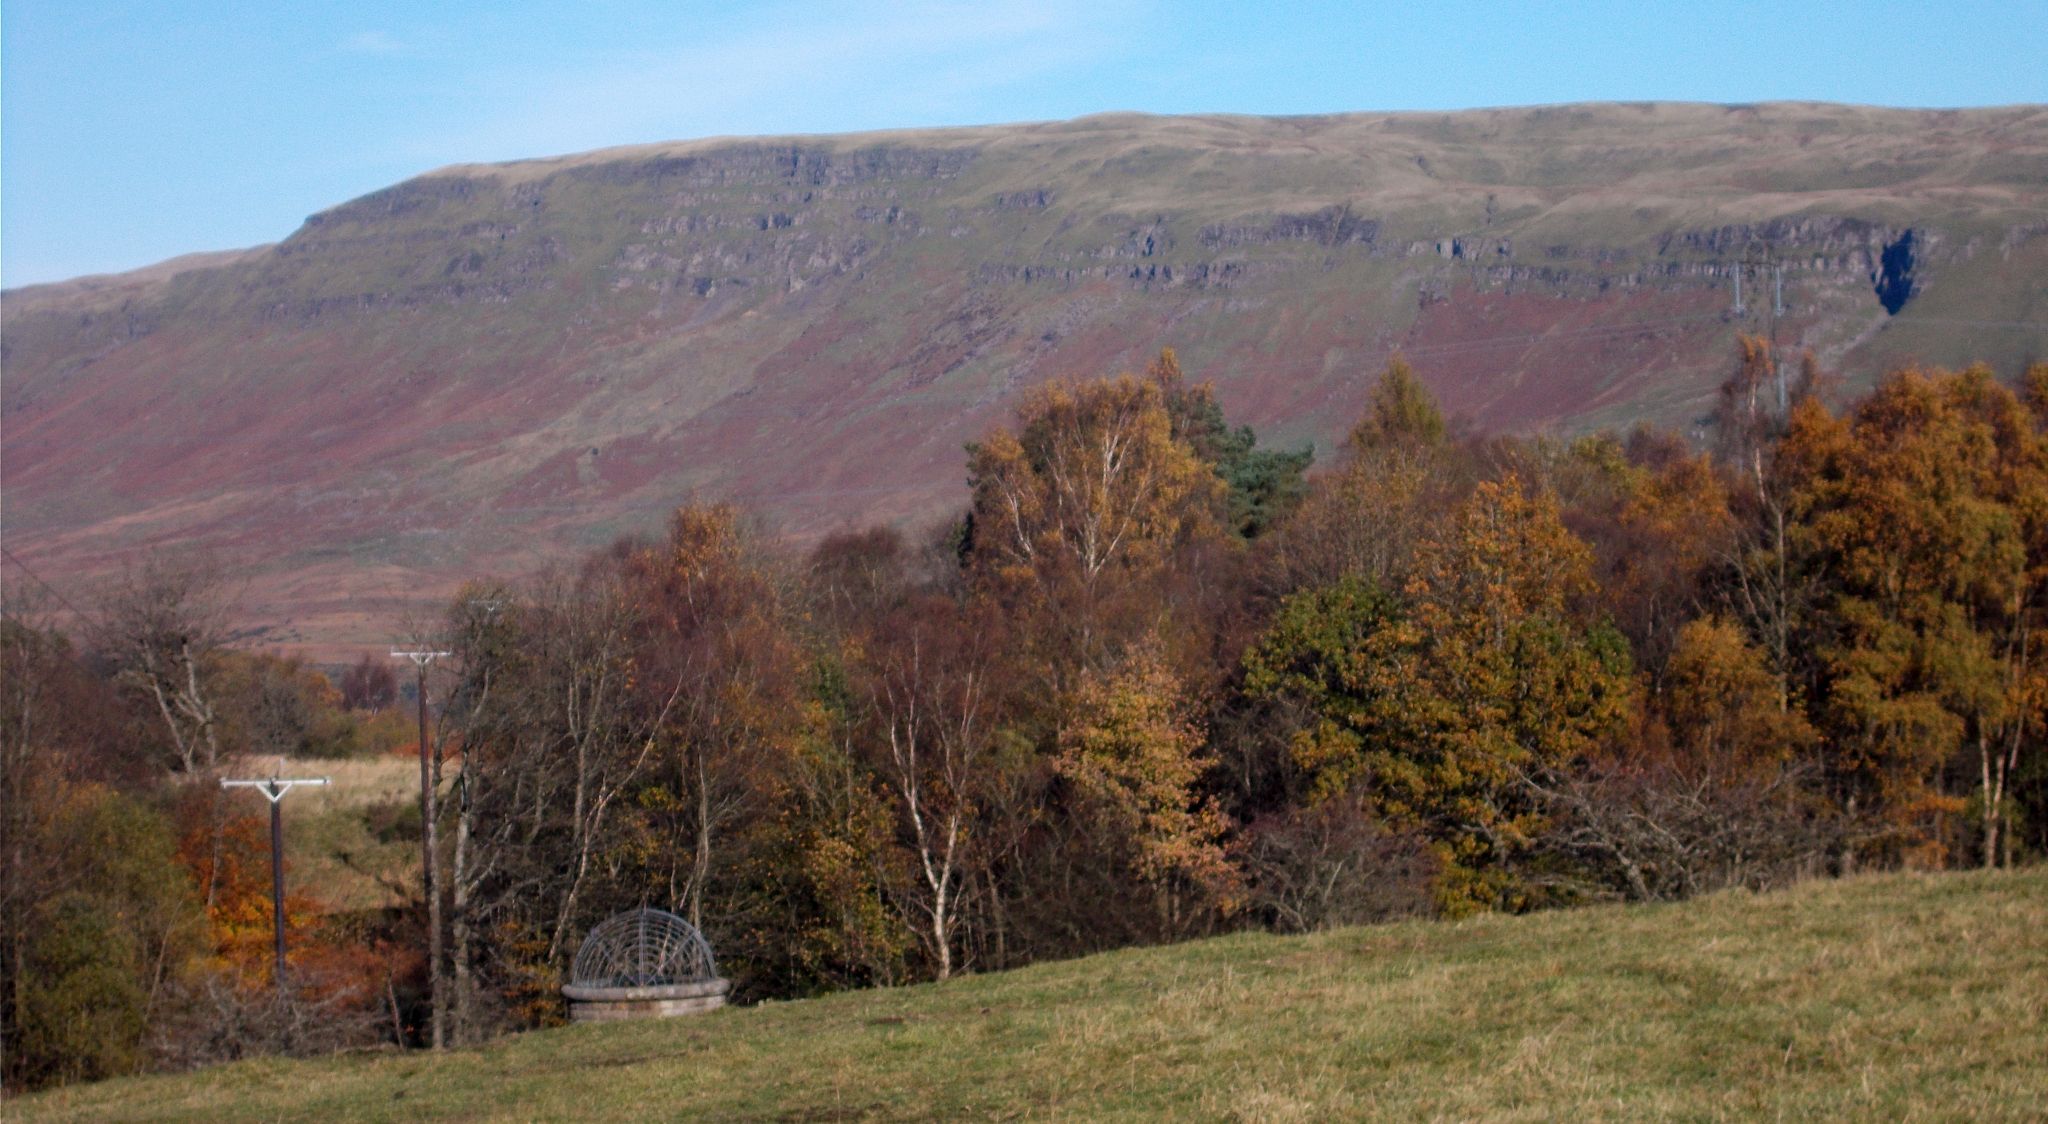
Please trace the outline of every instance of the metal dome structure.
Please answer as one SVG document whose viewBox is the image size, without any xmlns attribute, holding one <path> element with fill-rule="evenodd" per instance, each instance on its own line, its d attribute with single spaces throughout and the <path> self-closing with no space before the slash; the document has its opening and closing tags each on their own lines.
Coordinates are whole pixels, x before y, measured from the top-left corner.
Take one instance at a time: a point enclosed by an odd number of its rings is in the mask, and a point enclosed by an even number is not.
<svg viewBox="0 0 2048 1124">
<path fill-rule="evenodd" d="M 644 908 L 615 915 L 592 929 L 579 948 L 572 965 L 572 985 L 607 988 L 660 986 L 718 978 L 712 951 L 700 932 L 686 921 L 667 911 Z"/>
<path fill-rule="evenodd" d="M 718 976 L 711 948 L 696 928 L 671 912 L 644 908 L 617 914 L 590 930 L 572 963 L 571 982 L 563 988 L 574 1020 L 581 1021 L 672 1016 L 709 1010 L 722 1005 L 729 984 Z"/>
</svg>

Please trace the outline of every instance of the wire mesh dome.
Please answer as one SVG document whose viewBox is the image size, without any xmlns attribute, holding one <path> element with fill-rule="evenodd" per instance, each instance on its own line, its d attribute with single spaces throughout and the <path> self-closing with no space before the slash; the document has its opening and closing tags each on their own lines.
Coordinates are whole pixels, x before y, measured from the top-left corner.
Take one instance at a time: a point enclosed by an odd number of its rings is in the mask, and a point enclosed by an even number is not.
<svg viewBox="0 0 2048 1124">
<path fill-rule="evenodd" d="M 615 915 L 592 929 L 579 948 L 572 965 L 572 985 L 578 988 L 649 988 L 718 980 L 712 951 L 700 932 L 685 920 L 667 911 L 644 908 Z"/>
</svg>

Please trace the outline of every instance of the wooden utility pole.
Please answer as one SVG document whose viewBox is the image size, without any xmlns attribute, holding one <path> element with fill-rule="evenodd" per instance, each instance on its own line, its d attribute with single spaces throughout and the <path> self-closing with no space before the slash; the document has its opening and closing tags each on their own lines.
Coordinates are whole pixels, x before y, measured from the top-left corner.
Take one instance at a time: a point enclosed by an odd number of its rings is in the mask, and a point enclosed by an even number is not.
<svg viewBox="0 0 2048 1124">
<path fill-rule="evenodd" d="M 416 649 L 391 652 L 392 658 L 408 659 L 416 665 L 421 796 L 423 890 L 427 906 L 430 1019 L 430 1040 L 432 1048 L 438 1051 L 445 1047 L 445 1012 L 443 978 L 442 913 L 437 874 L 437 806 L 436 791 L 438 768 L 430 761 L 431 753 L 428 732 L 426 671 L 429 663 L 451 654 L 445 651 Z"/>
<path fill-rule="evenodd" d="M 298 786 L 324 786 L 330 783 L 328 778 L 283 778 L 274 776 L 268 779 L 224 779 L 220 782 L 223 789 L 245 787 L 258 789 L 268 799 L 270 810 L 271 856 L 274 928 L 275 982 L 280 991 L 286 990 L 286 931 L 281 802 L 288 790 Z"/>
</svg>

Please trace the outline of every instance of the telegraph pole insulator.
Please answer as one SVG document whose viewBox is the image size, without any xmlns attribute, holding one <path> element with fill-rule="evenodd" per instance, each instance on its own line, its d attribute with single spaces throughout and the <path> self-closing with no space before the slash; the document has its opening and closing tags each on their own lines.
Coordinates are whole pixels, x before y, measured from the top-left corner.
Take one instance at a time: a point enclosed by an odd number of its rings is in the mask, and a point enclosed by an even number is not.
<svg viewBox="0 0 2048 1124">
<path fill-rule="evenodd" d="M 220 782 L 223 789 L 236 788 L 255 788 L 265 796 L 270 806 L 271 854 L 274 930 L 275 980 L 280 992 L 286 988 L 286 932 L 281 801 L 293 787 L 320 787 L 330 784 L 329 778 L 286 778 L 274 776 L 266 779 L 224 779 Z"/>
</svg>

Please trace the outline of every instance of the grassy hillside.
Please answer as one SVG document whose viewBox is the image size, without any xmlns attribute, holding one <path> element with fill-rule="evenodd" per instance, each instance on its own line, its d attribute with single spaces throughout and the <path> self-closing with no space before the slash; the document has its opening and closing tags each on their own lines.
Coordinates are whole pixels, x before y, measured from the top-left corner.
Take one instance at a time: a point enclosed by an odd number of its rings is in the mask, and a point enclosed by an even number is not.
<svg viewBox="0 0 2048 1124">
<path fill-rule="evenodd" d="M 2043 1119 L 2048 1098 L 2048 869 L 2020 873 L 1868 877 L 1763 896 L 1727 894 L 1689 904 L 1396 925 L 1289 939 L 1250 934 L 1172 947 L 1136 950 L 939 985 L 841 995 L 672 1022 L 550 1031 L 437 1058 L 415 1055 L 241 1064 L 186 1076 L 120 1081 L 51 1094 L 15 1105 L 31 1119 L 581 1119 L 594 1118 L 818 1119 L 1034 1117 L 1248 1119 L 1527 1119 L 1590 1118 Z"/>
</svg>

